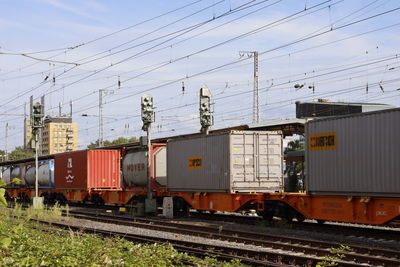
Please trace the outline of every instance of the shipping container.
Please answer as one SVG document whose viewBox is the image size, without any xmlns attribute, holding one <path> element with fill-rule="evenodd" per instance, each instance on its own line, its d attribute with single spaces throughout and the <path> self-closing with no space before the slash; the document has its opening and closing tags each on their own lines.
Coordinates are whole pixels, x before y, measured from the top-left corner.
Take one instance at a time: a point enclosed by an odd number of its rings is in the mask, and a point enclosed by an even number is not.
<svg viewBox="0 0 400 267">
<path fill-rule="evenodd" d="M 11 181 L 15 178 L 19 179 L 20 181 L 19 187 L 20 186 L 24 186 L 25 184 L 25 180 L 22 176 L 22 172 L 23 164 L 19 164 L 13 168 L 11 174 Z"/>
<path fill-rule="evenodd" d="M 306 164 L 307 168 L 306 187 L 307 191 L 312 194 L 329 195 L 372 196 L 400 196 L 400 165 L 399 161 L 400 141 L 399 135 L 400 131 L 400 109 L 393 109 L 327 119 L 313 120 L 306 124 L 307 147 L 306 152 Z"/>
<path fill-rule="evenodd" d="M 23 187 L 26 185 L 25 180 L 25 167 L 26 163 L 22 163 L 18 164 L 14 164 L 9 166 L 4 166 L 2 167 L 1 178 L 6 184 L 6 188 L 18 188 Z M 18 178 L 20 181 L 20 183 L 14 183 L 14 178 Z"/>
<path fill-rule="evenodd" d="M 26 186 L 26 174 L 27 166 L 30 164 L 28 163 L 20 163 L 19 166 L 19 177 L 15 177 L 18 178 L 20 178 L 21 182 L 21 186 Z"/>
<path fill-rule="evenodd" d="M 114 188 L 120 188 L 120 150 L 84 150 L 67 153 L 57 154 L 55 156 L 55 187 L 58 189 L 91 189 Z"/>
<path fill-rule="evenodd" d="M 54 160 L 49 160 L 47 161 L 43 161 L 39 162 L 38 171 L 38 186 L 41 188 L 50 188 L 54 187 Z M 27 167 L 25 178 L 26 184 L 31 187 L 34 187 L 36 182 L 36 168 L 34 164 L 33 164 L 29 167 Z"/>
<path fill-rule="evenodd" d="M 281 191 L 283 183 L 282 164 L 283 159 L 282 144 L 282 135 L 276 132 L 256 131 L 233 131 L 223 133 L 207 135 L 170 140 L 167 146 L 167 186 L 170 191 L 205 192 L 272 192 Z"/>
<path fill-rule="evenodd" d="M 124 184 L 129 187 L 136 186 L 147 186 L 147 151 L 141 151 L 129 151 L 125 156 L 122 163 L 122 168 Z M 162 186 L 166 186 L 166 146 L 159 146 L 152 149 L 152 176 L 157 184 Z"/>
<path fill-rule="evenodd" d="M 7 166 L 2 168 L 1 179 L 6 185 L 9 185 L 11 181 L 11 167 Z"/>
</svg>

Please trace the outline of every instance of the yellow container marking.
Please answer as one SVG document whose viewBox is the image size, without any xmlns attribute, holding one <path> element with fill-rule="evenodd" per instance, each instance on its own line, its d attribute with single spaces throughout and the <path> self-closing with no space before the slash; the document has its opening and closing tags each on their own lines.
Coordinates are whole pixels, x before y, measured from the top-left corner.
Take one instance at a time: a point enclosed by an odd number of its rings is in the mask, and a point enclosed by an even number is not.
<svg viewBox="0 0 400 267">
<path fill-rule="evenodd" d="M 199 169 L 203 168 L 202 167 L 202 162 L 203 164 L 202 157 L 198 156 L 194 156 L 196 157 L 189 157 L 188 160 L 188 168 L 192 170 Z"/>
<path fill-rule="evenodd" d="M 335 150 L 337 146 L 337 139 L 336 132 L 325 132 L 327 133 L 311 134 L 309 137 L 309 147 L 310 151 L 331 150 Z"/>
</svg>

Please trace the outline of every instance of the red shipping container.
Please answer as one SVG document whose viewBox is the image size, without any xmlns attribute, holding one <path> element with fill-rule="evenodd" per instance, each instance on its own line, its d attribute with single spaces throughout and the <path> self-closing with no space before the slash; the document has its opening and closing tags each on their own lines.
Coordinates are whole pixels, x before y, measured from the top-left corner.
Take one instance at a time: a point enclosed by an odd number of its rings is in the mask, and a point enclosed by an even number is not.
<svg viewBox="0 0 400 267">
<path fill-rule="evenodd" d="M 60 189 L 89 189 L 120 188 L 120 150 L 84 150 L 74 152 L 59 154 L 55 154 L 55 176 L 54 178 L 55 188 Z"/>
</svg>

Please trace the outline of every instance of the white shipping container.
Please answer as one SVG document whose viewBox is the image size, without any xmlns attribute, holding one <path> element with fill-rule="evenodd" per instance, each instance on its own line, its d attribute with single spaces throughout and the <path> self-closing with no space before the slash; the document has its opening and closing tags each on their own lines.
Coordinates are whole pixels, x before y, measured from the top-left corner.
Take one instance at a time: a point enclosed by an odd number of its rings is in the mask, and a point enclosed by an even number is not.
<svg viewBox="0 0 400 267">
<path fill-rule="evenodd" d="M 306 189 L 310 194 L 329 195 L 370 196 L 400 196 L 400 164 L 399 160 L 400 142 L 399 134 L 400 130 L 400 108 L 339 117 L 309 121 L 306 125 L 307 146 L 306 153 L 306 164 L 307 168 Z"/>
<path fill-rule="evenodd" d="M 256 131 L 233 131 L 223 133 L 184 138 L 172 140 L 168 141 L 167 182 L 167 186 L 170 191 L 211 192 L 272 192 L 281 191 L 283 183 L 282 164 L 283 159 L 282 144 L 282 135 L 276 132 Z"/>
</svg>

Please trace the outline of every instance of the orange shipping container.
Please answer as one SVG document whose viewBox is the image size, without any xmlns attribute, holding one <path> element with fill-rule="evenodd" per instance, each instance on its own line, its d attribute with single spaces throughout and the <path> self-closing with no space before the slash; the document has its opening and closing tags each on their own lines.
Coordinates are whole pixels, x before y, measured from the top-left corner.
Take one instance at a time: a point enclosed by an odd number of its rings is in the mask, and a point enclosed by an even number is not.
<svg viewBox="0 0 400 267">
<path fill-rule="evenodd" d="M 69 153 L 57 154 L 55 156 L 55 188 L 60 189 L 80 189 L 113 188 L 120 188 L 120 150 L 83 150 Z"/>
</svg>

